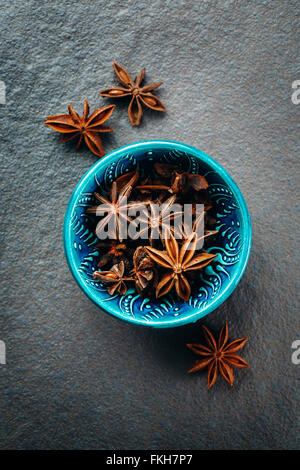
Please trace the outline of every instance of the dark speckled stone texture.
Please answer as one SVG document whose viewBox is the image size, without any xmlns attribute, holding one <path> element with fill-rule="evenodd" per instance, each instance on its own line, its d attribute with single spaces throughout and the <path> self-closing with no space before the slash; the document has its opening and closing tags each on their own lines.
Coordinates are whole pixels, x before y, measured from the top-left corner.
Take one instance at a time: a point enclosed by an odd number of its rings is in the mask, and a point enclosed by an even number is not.
<svg viewBox="0 0 300 470">
<path fill-rule="evenodd" d="M 6 83 L 7 103 L 0 106 L 1 140 L 1 298 L 0 339 L 6 341 L 7 365 L 0 365 L 0 447 L 22 449 L 299 449 L 299 387 L 300 367 L 291 363 L 291 343 L 299 337 L 299 298 L 296 284 L 299 260 L 296 241 L 296 196 L 297 186 L 296 159 L 299 149 L 296 130 L 300 107 L 291 103 L 292 82 L 300 78 L 297 63 L 299 5 L 297 1 L 141 1 L 7 1 L 1 0 L 1 79 Z M 146 111 L 140 128 L 130 128 L 124 103 L 116 109 L 110 121 L 116 132 L 104 138 L 106 152 L 135 141 L 158 138 L 182 141 L 195 146 L 212 156 L 230 172 L 245 196 L 253 221 L 253 248 L 248 267 L 240 285 L 223 306 L 202 321 L 207 326 L 218 329 L 228 319 L 232 338 L 244 335 L 250 339 L 242 354 L 252 364 L 249 370 L 237 372 L 233 389 L 220 379 L 211 391 L 207 391 L 205 373 L 191 376 L 185 373 L 195 359 L 184 343 L 201 339 L 201 324 L 169 331 L 156 331 L 130 326 L 104 314 L 85 297 L 73 280 L 65 261 L 62 243 L 62 226 L 67 202 L 76 183 L 97 158 L 86 149 L 75 152 L 72 144 L 60 145 L 58 135 L 41 124 L 45 115 L 65 112 L 69 101 L 80 110 L 83 99 L 87 97 L 92 107 L 108 102 L 100 98 L 99 90 L 115 83 L 111 61 L 116 59 L 134 73 L 146 65 L 148 81 L 165 81 L 158 94 L 169 110 L 166 115 Z"/>
</svg>

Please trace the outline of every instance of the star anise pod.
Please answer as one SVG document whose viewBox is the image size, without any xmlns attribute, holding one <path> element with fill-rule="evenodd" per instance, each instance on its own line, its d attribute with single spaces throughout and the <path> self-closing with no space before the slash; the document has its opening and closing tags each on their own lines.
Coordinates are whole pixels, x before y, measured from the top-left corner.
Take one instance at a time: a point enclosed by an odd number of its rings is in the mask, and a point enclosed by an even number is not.
<svg viewBox="0 0 300 470">
<path fill-rule="evenodd" d="M 234 380 L 232 367 L 243 368 L 248 368 L 249 364 L 241 357 L 235 354 L 235 352 L 243 348 L 248 338 L 240 338 L 228 343 L 228 327 L 227 323 L 222 328 L 217 341 L 205 325 L 202 326 L 207 344 L 207 346 L 199 344 L 187 344 L 187 347 L 193 351 L 196 355 L 203 356 L 205 359 L 197 360 L 192 368 L 188 370 L 189 373 L 198 371 L 208 367 L 208 388 L 211 388 L 215 382 L 219 372 L 232 387 Z"/>
<path fill-rule="evenodd" d="M 117 238 L 122 242 L 122 235 L 119 230 L 120 224 L 122 223 L 126 224 L 127 229 L 127 222 L 131 220 L 127 217 L 128 206 L 127 200 L 130 195 L 136 180 L 136 175 L 135 172 L 131 179 L 124 184 L 119 192 L 118 189 L 117 181 L 113 181 L 110 193 L 110 200 L 96 192 L 94 194 L 95 198 L 102 204 L 88 208 L 86 212 L 92 214 L 99 216 L 106 214 L 98 223 L 95 230 L 96 235 L 100 238 L 102 233 L 104 232 L 104 228 L 112 221 L 113 232 L 108 234 L 110 239 Z"/>
<path fill-rule="evenodd" d="M 78 137 L 78 141 L 76 146 L 76 150 L 79 148 L 83 140 L 91 151 L 100 157 L 104 156 L 104 151 L 101 139 L 98 133 L 108 132 L 112 132 L 113 129 L 103 124 L 111 115 L 116 105 L 110 105 L 96 109 L 90 116 L 89 113 L 89 106 L 87 101 L 85 98 L 83 116 L 79 116 L 71 104 L 68 106 L 69 114 L 47 116 L 44 124 L 60 133 L 65 134 L 60 141 L 66 142 Z"/>
<path fill-rule="evenodd" d="M 112 98 L 116 98 L 131 97 L 131 99 L 128 110 L 128 115 L 132 126 L 139 126 L 143 112 L 141 102 L 147 107 L 153 110 L 160 111 L 166 111 L 165 107 L 159 99 L 154 95 L 151 92 L 158 88 L 163 82 L 159 82 L 147 85 L 142 87 L 141 85 L 145 76 L 145 68 L 143 68 L 133 81 L 129 73 L 121 66 L 117 63 L 113 62 L 114 71 L 118 80 L 124 87 L 114 87 L 103 90 L 100 93 L 101 96 Z"/>
<path fill-rule="evenodd" d="M 127 185 L 134 186 L 138 180 L 139 176 L 139 172 L 137 170 L 126 173 L 125 173 L 117 178 L 115 181 L 116 181 L 117 191 L 119 192 L 125 188 L 123 187 L 129 186 Z"/>
<path fill-rule="evenodd" d="M 137 222 L 133 221 L 131 222 L 132 226 L 137 227 L 139 223 L 141 228 L 138 232 L 136 238 L 148 238 L 148 233 L 150 229 L 150 232 L 149 240 L 151 245 L 152 245 L 154 239 L 163 239 L 164 234 L 175 229 L 170 225 L 171 220 L 175 228 L 178 224 L 179 216 L 181 222 L 182 211 L 171 212 L 171 210 L 176 201 L 176 195 L 173 195 L 161 204 L 159 205 L 150 200 L 141 204 L 137 203 L 132 206 L 138 211 L 140 207 L 140 214 Z M 135 239 L 134 235 L 132 239 Z"/>
<path fill-rule="evenodd" d="M 191 188 L 196 191 L 205 190 L 208 188 L 208 184 L 205 178 L 198 174 L 191 174 L 187 172 L 181 172 L 176 169 L 173 165 L 162 163 L 155 163 L 154 165 L 155 169 L 159 176 L 171 182 L 167 184 L 145 184 L 137 186 L 137 189 L 145 191 L 145 190 L 160 191 L 167 191 L 173 194 L 186 194 Z"/>
<path fill-rule="evenodd" d="M 156 288 L 157 280 L 157 271 L 155 267 L 155 263 L 151 259 L 148 254 L 144 246 L 139 246 L 135 251 L 133 258 L 134 267 L 130 273 L 135 279 L 136 290 L 140 293 L 145 290 L 148 286 L 151 281 L 153 285 Z"/>
<path fill-rule="evenodd" d="M 191 294 L 191 287 L 184 273 L 190 271 L 202 269 L 209 264 L 215 259 L 217 255 L 202 253 L 195 255 L 195 249 L 197 242 L 197 235 L 194 233 L 185 241 L 180 249 L 178 244 L 173 235 L 169 232 L 169 238 L 164 239 L 166 251 L 160 251 L 152 247 L 146 247 L 150 257 L 160 266 L 168 270 L 168 272 L 163 276 L 156 289 L 156 298 L 160 297 L 170 292 L 174 285 L 178 296 L 187 302 Z"/>
<path fill-rule="evenodd" d="M 177 171 L 175 171 L 172 178 L 171 183 L 171 189 L 173 193 L 178 194 L 178 193 L 182 194 L 186 194 L 191 188 L 197 191 L 203 190 L 208 188 L 208 184 L 205 178 L 198 174 L 192 174 L 185 172 L 181 173 Z"/>
<path fill-rule="evenodd" d="M 117 264 L 123 258 L 125 253 L 127 249 L 126 245 L 114 240 L 99 242 L 95 245 L 95 248 L 100 248 L 105 250 L 105 254 L 102 255 L 98 263 L 97 268 L 101 268 L 109 263 L 112 265 Z"/>
<path fill-rule="evenodd" d="M 179 238 L 181 238 L 184 240 L 188 239 L 188 237 L 192 235 L 193 232 L 197 234 L 198 238 L 198 242 L 202 241 L 202 245 L 205 241 L 205 240 L 216 235 L 218 232 L 218 230 L 207 230 L 205 222 L 206 211 L 204 209 L 200 214 L 196 214 L 194 222 L 191 228 L 188 224 L 181 223 L 177 228 L 177 234 L 179 234 Z M 199 234 L 201 231 L 203 235 L 199 236 Z"/>
<path fill-rule="evenodd" d="M 93 274 L 93 278 L 107 284 L 108 286 L 107 290 L 110 295 L 115 295 L 113 294 L 118 293 L 123 296 L 127 291 L 127 286 L 126 282 L 135 280 L 132 277 L 124 276 L 125 268 L 124 262 L 122 261 L 115 265 L 108 271 L 95 271 Z"/>
</svg>

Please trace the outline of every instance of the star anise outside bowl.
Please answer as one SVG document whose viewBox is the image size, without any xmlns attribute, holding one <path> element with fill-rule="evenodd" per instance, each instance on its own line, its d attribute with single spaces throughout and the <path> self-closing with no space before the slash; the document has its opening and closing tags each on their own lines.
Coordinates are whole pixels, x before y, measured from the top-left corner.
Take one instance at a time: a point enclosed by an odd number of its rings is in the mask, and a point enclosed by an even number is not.
<svg viewBox="0 0 300 470">
<path fill-rule="evenodd" d="M 111 152 L 96 163 L 81 179 L 74 190 L 69 202 L 65 215 L 63 239 L 66 258 L 73 277 L 84 293 L 104 312 L 135 325 L 158 328 L 170 328 L 195 322 L 219 307 L 235 289 L 245 270 L 249 257 L 251 245 L 251 221 L 245 201 L 238 187 L 232 178 L 220 164 L 200 150 L 182 143 L 169 141 L 147 141 L 134 143 Z M 132 282 L 126 293 L 122 283 L 117 289 L 107 287 L 101 276 L 94 276 L 94 272 L 99 271 L 98 265 L 102 245 L 95 233 L 95 227 L 92 221 L 93 216 L 88 209 L 96 205 L 95 192 L 101 188 L 109 193 L 113 181 L 126 174 L 137 170 L 146 179 L 156 162 L 175 165 L 179 172 L 202 175 L 207 179 L 209 196 L 215 209 L 217 235 L 210 244 L 207 251 L 216 256 L 210 265 L 195 274 L 190 295 L 187 301 L 183 301 L 172 291 L 162 298 L 142 297 Z M 100 269 L 107 272 L 108 267 Z"/>
</svg>

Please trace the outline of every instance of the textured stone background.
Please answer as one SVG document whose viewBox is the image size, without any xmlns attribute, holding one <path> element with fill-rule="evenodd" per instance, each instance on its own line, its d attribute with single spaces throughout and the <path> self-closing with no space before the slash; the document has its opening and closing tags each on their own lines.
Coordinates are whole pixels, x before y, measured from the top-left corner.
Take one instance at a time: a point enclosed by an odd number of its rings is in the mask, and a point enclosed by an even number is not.
<svg viewBox="0 0 300 470">
<path fill-rule="evenodd" d="M 291 363 L 291 343 L 299 337 L 299 308 L 297 288 L 296 201 L 297 183 L 296 158 L 299 153 L 296 130 L 300 107 L 291 103 L 292 81 L 300 79 L 297 61 L 299 6 L 297 1 L 132 1 L 1 1 L 1 78 L 6 84 L 6 105 L 0 105 L 1 131 L 1 300 L 0 337 L 7 345 L 7 365 L 0 365 L 0 447 L 5 448 L 30 449 L 165 449 L 299 449 L 299 367 Z M 72 144 L 59 144 L 59 135 L 42 125 L 45 114 L 65 113 L 68 102 L 80 110 L 85 96 L 93 108 L 103 103 L 98 90 L 115 83 L 111 62 L 116 59 L 134 74 L 146 65 L 148 81 L 164 80 L 159 95 L 168 108 L 166 116 L 147 111 L 140 128 L 130 128 L 124 104 L 116 109 L 110 121 L 116 132 L 104 140 L 106 152 L 135 141 L 158 138 L 177 140 L 196 146 L 212 156 L 228 170 L 241 188 L 249 207 L 253 224 L 253 248 L 246 273 L 233 295 L 216 311 L 202 321 L 207 326 L 218 329 L 228 319 L 232 338 L 247 335 L 250 340 L 242 354 L 251 364 L 250 370 L 237 372 L 233 389 L 220 380 L 208 393 L 205 373 L 191 376 L 185 373 L 195 359 L 184 343 L 201 338 L 201 325 L 166 331 L 154 331 L 130 326 L 104 314 L 85 297 L 71 277 L 63 254 L 62 229 L 65 209 L 73 187 L 96 159 L 85 147 L 76 153 Z"/>
</svg>

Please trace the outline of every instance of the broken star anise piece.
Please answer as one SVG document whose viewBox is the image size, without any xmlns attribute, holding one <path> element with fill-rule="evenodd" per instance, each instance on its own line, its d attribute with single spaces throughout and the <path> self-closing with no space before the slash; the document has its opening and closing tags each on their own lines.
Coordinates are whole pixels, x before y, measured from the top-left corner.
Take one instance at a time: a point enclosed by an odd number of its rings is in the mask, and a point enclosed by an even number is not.
<svg viewBox="0 0 300 470">
<path fill-rule="evenodd" d="M 157 271 L 155 267 L 155 264 L 149 256 L 144 246 L 139 246 L 135 251 L 133 258 L 134 267 L 130 273 L 130 275 L 134 277 L 137 290 L 140 293 L 145 290 L 148 286 L 151 281 L 153 285 L 156 288 L 157 280 Z"/>
<path fill-rule="evenodd" d="M 207 346 L 199 344 L 187 344 L 187 347 L 199 356 L 203 356 L 203 360 L 197 360 L 192 368 L 188 370 L 189 373 L 198 371 L 208 367 L 208 388 L 212 388 L 217 378 L 219 372 L 232 387 L 234 380 L 232 367 L 243 368 L 248 368 L 249 364 L 241 357 L 235 354 L 235 352 L 243 348 L 248 338 L 241 338 L 228 343 L 228 328 L 227 321 L 221 330 L 217 341 L 207 327 L 202 326 L 207 344 Z"/>
<path fill-rule="evenodd" d="M 95 271 L 93 274 L 93 278 L 102 282 L 108 284 L 107 292 L 111 295 L 118 293 L 123 296 L 127 291 L 127 286 L 126 282 L 135 280 L 132 277 L 124 276 L 125 269 L 124 262 L 122 261 L 115 265 L 108 271 Z"/>
<path fill-rule="evenodd" d="M 124 174 L 118 177 L 115 181 L 116 181 L 117 189 L 118 192 L 122 191 L 124 187 L 130 185 L 130 186 L 134 186 L 138 180 L 139 178 L 139 172 L 136 170 Z"/>
<path fill-rule="evenodd" d="M 109 263 L 110 265 L 117 264 L 124 256 L 125 251 L 126 252 L 127 248 L 125 244 L 122 244 L 115 240 L 110 240 L 109 242 L 105 241 L 99 241 L 95 246 L 95 248 L 100 248 L 106 252 L 102 255 L 97 265 L 98 268 L 101 268 Z"/>
<path fill-rule="evenodd" d="M 197 191 L 203 190 L 208 188 L 208 184 L 205 178 L 198 174 L 191 174 L 186 172 L 180 173 L 175 171 L 172 178 L 171 183 L 171 189 L 173 193 L 178 194 L 178 193 L 182 194 L 186 194 L 191 188 Z"/>
<path fill-rule="evenodd" d="M 143 112 L 141 102 L 147 107 L 153 110 L 160 111 L 166 111 L 165 107 L 159 99 L 154 95 L 151 92 L 158 88 L 163 82 L 159 82 L 147 85 L 142 87 L 141 85 L 145 76 L 145 68 L 137 75 L 134 81 L 132 79 L 129 73 L 121 66 L 117 63 L 113 62 L 114 71 L 118 80 L 124 87 L 113 87 L 101 91 L 100 95 L 104 97 L 114 98 L 131 97 L 131 99 L 128 110 L 128 115 L 132 126 L 139 126 Z"/>
<path fill-rule="evenodd" d="M 160 251 L 152 247 L 146 247 L 150 257 L 160 266 L 168 270 L 168 272 L 163 276 L 156 289 L 156 298 L 160 297 L 170 292 L 174 285 L 178 296 L 185 301 L 188 301 L 191 294 L 191 287 L 184 273 L 190 271 L 202 269 L 213 261 L 217 255 L 206 253 L 201 253 L 195 256 L 195 250 L 197 242 L 197 236 L 194 232 L 187 238 L 180 249 L 178 243 L 172 234 L 173 233 L 169 233 L 169 238 L 164 239 L 166 251 Z"/>
<path fill-rule="evenodd" d="M 171 164 L 159 163 L 155 163 L 154 167 L 158 175 L 164 179 L 165 179 L 171 182 L 168 184 L 158 183 L 160 184 L 143 184 L 136 187 L 141 191 L 145 191 L 149 190 L 154 191 L 167 191 L 173 194 L 181 194 L 183 195 L 188 193 L 190 189 L 194 189 L 196 191 L 206 190 L 208 188 L 208 184 L 206 180 L 202 175 L 179 171 Z"/>
<path fill-rule="evenodd" d="M 85 98 L 83 116 L 79 116 L 71 104 L 68 106 L 69 114 L 47 116 L 44 124 L 56 131 L 65 135 L 61 139 L 62 142 L 66 142 L 78 137 L 78 142 L 75 149 L 78 149 L 83 140 L 91 151 L 100 157 L 104 156 L 104 151 L 101 139 L 98 133 L 108 132 L 112 132 L 113 129 L 103 124 L 111 115 L 116 105 L 110 105 L 96 109 L 90 116 L 89 113 L 89 106 L 87 101 Z"/>
</svg>

